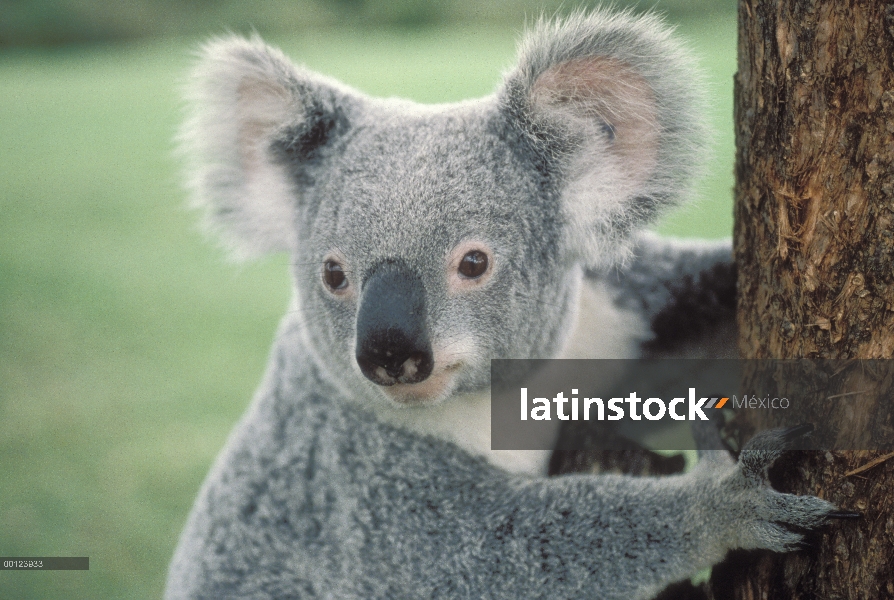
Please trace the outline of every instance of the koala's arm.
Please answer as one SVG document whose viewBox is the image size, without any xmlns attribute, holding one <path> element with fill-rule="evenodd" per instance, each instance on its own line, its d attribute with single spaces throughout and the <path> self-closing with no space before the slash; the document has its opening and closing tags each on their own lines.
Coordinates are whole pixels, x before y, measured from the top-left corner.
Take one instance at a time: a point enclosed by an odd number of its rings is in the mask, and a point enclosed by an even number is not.
<svg viewBox="0 0 894 600">
<path fill-rule="evenodd" d="M 718 452 L 705 459 L 689 474 L 664 478 L 575 475 L 547 479 L 511 475 L 445 441 L 379 423 L 369 412 L 343 399 L 315 373 L 285 336 L 279 343 L 265 387 L 207 480 L 182 538 L 169 575 L 167 598 L 285 597 L 384 598 L 515 598 L 552 597 L 647 598 L 666 585 L 719 561 L 730 547 L 789 549 L 801 538 L 785 526 L 815 527 L 829 517 L 835 508 L 820 499 L 779 494 L 766 485 L 765 470 L 785 444 L 785 436 L 765 437 L 743 452 L 739 464 Z"/>
<path fill-rule="evenodd" d="M 711 241 L 662 237 L 652 233 L 641 233 L 637 238 L 631 258 L 615 267 L 587 272 L 585 281 L 591 285 L 601 283 L 616 307 L 636 314 L 642 321 L 647 331 L 642 344 L 642 353 L 650 356 L 735 357 L 736 272 L 730 239 Z"/>
</svg>

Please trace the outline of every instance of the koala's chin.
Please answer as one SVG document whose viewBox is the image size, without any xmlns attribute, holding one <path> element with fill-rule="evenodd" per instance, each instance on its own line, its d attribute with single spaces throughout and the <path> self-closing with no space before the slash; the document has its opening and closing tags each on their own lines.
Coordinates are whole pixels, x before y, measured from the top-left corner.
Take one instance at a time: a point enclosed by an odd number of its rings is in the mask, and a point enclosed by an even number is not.
<svg viewBox="0 0 894 600">
<path fill-rule="evenodd" d="M 456 388 L 457 380 L 463 365 L 458 363 L 439 368 L 436 364 L 434 371 L 424 380 L 416 383 L 398 383 L 388 386 L 378 386 L 387 399 L 397 406 L 403 407 L 418 406 L 428 406 L 438 404 L 451 396 Z"/>
</svg>

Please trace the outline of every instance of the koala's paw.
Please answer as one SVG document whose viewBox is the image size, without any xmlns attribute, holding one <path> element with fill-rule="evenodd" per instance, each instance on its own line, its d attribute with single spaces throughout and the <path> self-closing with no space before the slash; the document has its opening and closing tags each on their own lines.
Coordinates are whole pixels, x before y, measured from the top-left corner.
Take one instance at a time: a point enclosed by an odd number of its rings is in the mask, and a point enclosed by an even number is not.
<svg viewBox="0 0 894 600">
<path fill-rule="evenodd" d="M 785 429 L 770 430 L 759 433 L 747 443 L 740 454 L 734 486 L 739 488 L 742 514 L 732 516 L 739 521 L 740 545 L 745 548 L 763 548 L 781 552 L 795 550 L 803 545 L 803 532 L 818 528 L 832 519 L 861 517 L 859 513 L 839 511 L 836 506 L 815 496 L 803 496 L 781 493 L 771 488 L 768 481 L 768 471 L 777 458 L 799 437 L 809 434 L 813 429 L 812 425 L 807 424 Z"/>
</svg>

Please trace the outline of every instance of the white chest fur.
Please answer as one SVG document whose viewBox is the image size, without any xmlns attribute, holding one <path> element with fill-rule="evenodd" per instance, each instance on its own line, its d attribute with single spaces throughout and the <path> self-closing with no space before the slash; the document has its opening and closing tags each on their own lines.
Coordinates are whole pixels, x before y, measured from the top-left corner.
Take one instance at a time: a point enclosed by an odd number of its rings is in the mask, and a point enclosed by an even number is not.
<svg viewBox="0 0 894 600">
<path fill-rule="evenodd" d="M 390 423 L 427 435 L 431 435 L 454 443 L 473 454 L 485 457 L 493 464 L 511 472 L 544 475 L 547 470 L 550 451 L 512 451 L 491 449 L 491 413 L 490 394 L 488 389 L 480 392 L 455 396 L 437 405 L 417 408 L 400 408 L 382 407 L 377 412 L 380 418 Z"/>
</svg>

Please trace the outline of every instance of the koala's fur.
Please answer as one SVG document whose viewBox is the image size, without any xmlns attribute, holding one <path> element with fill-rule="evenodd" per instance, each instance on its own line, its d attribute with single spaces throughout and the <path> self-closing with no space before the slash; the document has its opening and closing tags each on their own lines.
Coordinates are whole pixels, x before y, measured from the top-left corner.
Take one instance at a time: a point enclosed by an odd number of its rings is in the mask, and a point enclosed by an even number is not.
<svg viewBox="0 0 894 600">
<path fill-rule="evenodd" d="M 765 484 L 766 469 L 788 440 L 778 431 L 757 438 L 736 463 L 726 455 L 706 453 L 691 473 L 663 478 L 581 475 L 546 478 L 544 453 L 490 452 L 488 391 L 490 358 L 575 356 L 625 357 L 707 351 L 702 339 L 731 326 L 733 277 L 729 244 L 664 240 L 641 231 L 660 211 L 681 201 L 702 158 L 701 93 L 690 59 L 657 18 L 600 11 L 537 24 L 522 43 L 518 63 L 493 95 L 477 100 L 428 107 L 397 99 L 375 99 L 295 65 L 257 39 L 226 38 L 206 45 L 192 81 L 191 115 L 183 130 L 194 195 L 223 235 L 244 255 L 283 250 L 291 254 L 295 294 L 277 336 L 264 382 L 202 487 L 170 569 L 166 598 L 493 598 L 552 597 L 649 598 L 668 584 L 718 562 L 730 548 L 791 549 L 801 537 L 786 526 L 817 527 L 835 508 L 821 499 L 778 494 Z M 361 353 L 405 346 L 414 352 L 405 362 L 359 367 Z M 485 275 L 465 278 L 457 269 L 474 251 L 488 258 Z M 325 285 L 323 269 L 340 269 L 345 278 Z"/>
</svg>

